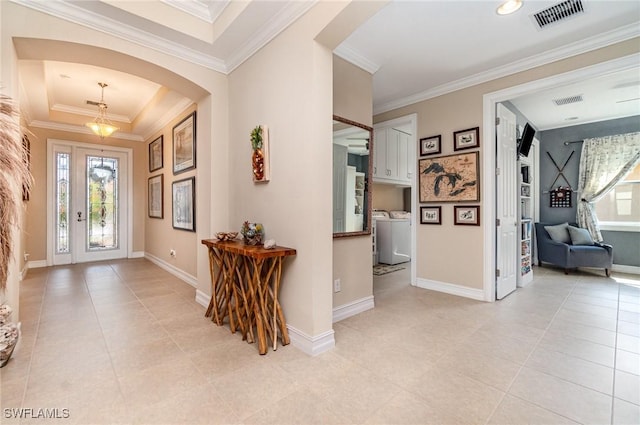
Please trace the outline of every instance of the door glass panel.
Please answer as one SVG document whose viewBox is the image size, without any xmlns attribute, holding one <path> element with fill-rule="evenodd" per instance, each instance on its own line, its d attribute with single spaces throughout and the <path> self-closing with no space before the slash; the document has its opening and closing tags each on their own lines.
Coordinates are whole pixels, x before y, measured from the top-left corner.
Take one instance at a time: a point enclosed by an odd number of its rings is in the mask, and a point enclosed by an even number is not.
<svg viewBox="0 0 640 425">
<path fill-rule="evenodd" d="M 56 236 L 56 253 L 70 253 L 70 248 L 69 244 L 70 238 L 69 208 L 70 160 L 70 154 L 57 152 L 56 157 L 56 211 L 55 224 L 57 231 Z"/>
<path fill-rule="evenodd" d="M 87 239 L 88 243 L 87 250 L 92 251 L 114 249 L 118 248 L 117 228 L 118 224 L 118 193 L 118 158 L 87 156 Z"/>
</svg>

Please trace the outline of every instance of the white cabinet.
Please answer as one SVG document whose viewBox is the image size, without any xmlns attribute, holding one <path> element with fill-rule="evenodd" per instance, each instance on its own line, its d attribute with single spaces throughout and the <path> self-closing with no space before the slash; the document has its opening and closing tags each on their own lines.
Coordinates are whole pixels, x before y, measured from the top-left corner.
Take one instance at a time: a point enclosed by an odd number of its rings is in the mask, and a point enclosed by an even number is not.
<svg viewBox="0 0 640 425">
<path fill-rule="evenodd" d="M 346 170 L 345 201 L 345 232 L 358 231 L 363 231 L 363 213 L 364 191 L 364 173 L 357 172 L 355 167 L 347 165 Z"/>
<path fill-rule="evenodd" d="M 388 183 L 393 183 L 403 185 L 411 185 L 411 179 L 413 167 L 413 150 L 410 145 L 410 138 L 408 134 L 391 127 L 382 127 L 374 130 L 374 156 L 373 161 L 374 165 L 373 176 L 374 181 Z"/>
</svg>

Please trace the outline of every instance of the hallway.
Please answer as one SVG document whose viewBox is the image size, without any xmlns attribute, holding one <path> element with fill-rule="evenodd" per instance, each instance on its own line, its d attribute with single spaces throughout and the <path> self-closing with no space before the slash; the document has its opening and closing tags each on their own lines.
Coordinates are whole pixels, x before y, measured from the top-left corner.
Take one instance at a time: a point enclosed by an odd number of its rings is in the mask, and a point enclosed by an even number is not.
<svg viewBox="0 0 640 425">
<path fill-rule="evenodd" d="M 408 269 L 373 279 L 376 308 L 335 324 L 336 349 L 316 357 L 309 357 L 290 345 L 259 357 L 255 346 L 204 318 L 204 308 L 195 302 L 195 290 L 144 258 L 30 270 L 21 287 L 22 339 L 7 367 L 0 369 L 2 423 L 111 424 L 476 424 L 563 423 L 631 424 L 640 422 L 640 277 L 613 273 L 614 280 L 599 272 L 576 272 L 566 277 L 559 269 L 535 268 L 533 283 L 497 303 L 484 303 L 408 286 Z M 69 409 L 67 419 L 14 419 L 6 409 Z"/>
</svg>

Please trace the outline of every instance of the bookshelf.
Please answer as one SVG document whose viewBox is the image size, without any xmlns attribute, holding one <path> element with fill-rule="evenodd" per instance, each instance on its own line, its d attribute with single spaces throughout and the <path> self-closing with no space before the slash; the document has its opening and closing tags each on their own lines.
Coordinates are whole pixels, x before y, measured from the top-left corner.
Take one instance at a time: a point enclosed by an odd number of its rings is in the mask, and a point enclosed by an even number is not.
<svg viewBox="0 0 640 425">
<path fill-rule="evenodd" d="M 519 211 L 519 224 L 520 270 L 517 281 L 517 286 L 522 287 L 533 281 L 533 272 L 532 268 L 533 262 L 532 253 L 533 255 L 533 228 L 534 206 L 533 198 L 534 194 L 533 177 L 533 167 L 527 158 L 520 158 L 519 163 L 520 172 L 519 181 Z"/>
</svg>

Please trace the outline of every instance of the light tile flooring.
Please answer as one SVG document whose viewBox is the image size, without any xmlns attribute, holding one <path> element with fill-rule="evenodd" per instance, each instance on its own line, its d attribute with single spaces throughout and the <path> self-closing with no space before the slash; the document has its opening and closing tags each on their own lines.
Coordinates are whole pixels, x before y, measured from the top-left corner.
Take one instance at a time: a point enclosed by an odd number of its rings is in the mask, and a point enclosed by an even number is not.
<svg viewBox="0 0 640 425">
<path fill-rule="evenodd" d="M 22 340 L 10 363 L 1 370 L 1 423 L 154 424 L 559 424 L 640 424 L 640 278 L 619 274 L 608 280 L 599 272 L 579 272 L 567 276 L 551 268 L 535 268 L 535 282 L 499 302 L 484 303 L 407 286 L 409 269 L 374 278 L 376 308 L 335 324 L 336 348 L 317 357 L 309 357 L 290 345 L 259 357 L 255 346 L 204 318 L 204 308 L 194 302 L 194 289 L 144 259 L 30 270 L 21 294 Z M 35 417 L 45 409 L 68 419 L 11 419 L 13 408 Z"/>
</svg>

